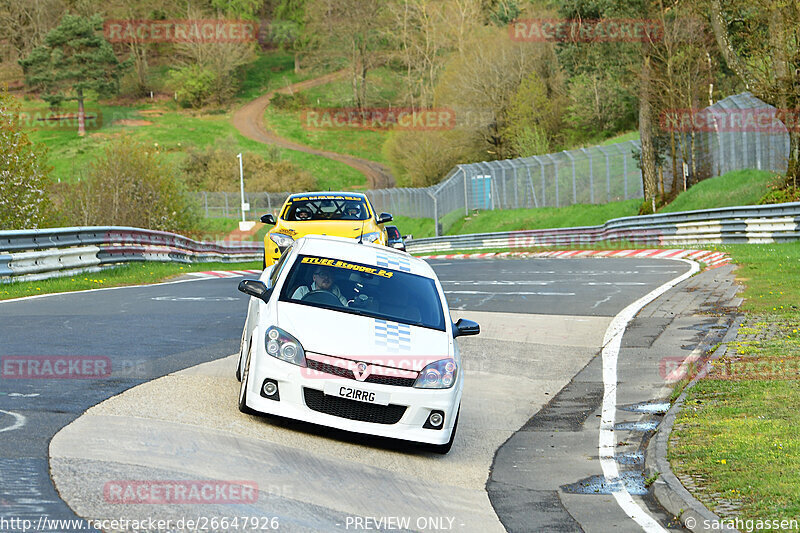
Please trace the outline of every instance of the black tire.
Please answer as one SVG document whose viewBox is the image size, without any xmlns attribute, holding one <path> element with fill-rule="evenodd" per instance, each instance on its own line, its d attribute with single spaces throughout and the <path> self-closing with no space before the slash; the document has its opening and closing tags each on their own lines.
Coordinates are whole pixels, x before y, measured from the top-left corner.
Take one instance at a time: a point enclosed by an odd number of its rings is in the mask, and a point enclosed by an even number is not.
<svg viewBox="0 0 800 533">
<path fill-rule="evenodd" d="M 264 255 L 264 258 L 262 260 L 262 271 L 266 269 L 266 259 Z"/>
<path fill-rule="evenodd" d="M 246 402 L 247 398 L 247 387 L 249 380 L 249 366 L 251 357 L 250 352 L 249 348 L 243 375 L 242 376 L 238 404 L 239 412 L 250 415 L 254 415 L 258 413 L 247 406 Z"/>
<path fill-rule="evenodd" d="M 453 427 L 449 441 L 447 443 L 440 445 L 430 445 L 426 448 L 430 451 L 439 454 L 444 455 L 450 452 L 455 439 L 458 423 L 460 412 L 460 405 L 459 407 L 459 411 L 457 414 Z"/>
<path fill-rule="evenodd" d="M 242 361 L 244 356 L 245 348 L 245 343 L 244 338 L 246 331 L 246 324 L 242 335 L 242 339 L 240 343 L 240 352 L 239 357 L 237 360 L 237 364 L 235 374 L 237 381 L 241 382 L 242 376 L 241 369 Z"/>
</svg>

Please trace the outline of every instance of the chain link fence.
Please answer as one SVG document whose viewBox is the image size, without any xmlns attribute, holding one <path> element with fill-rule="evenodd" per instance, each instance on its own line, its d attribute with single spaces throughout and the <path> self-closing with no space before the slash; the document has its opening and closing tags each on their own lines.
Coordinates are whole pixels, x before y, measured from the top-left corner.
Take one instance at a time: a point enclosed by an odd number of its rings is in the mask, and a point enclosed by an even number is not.
<svg viewBox="0 0 800 533">
<path fill-rule="evenodd" d="M 475 210 L 560 207 L 576 204 L 599 204 L 622 200 L 643 198 L 643 186 L 637 156 L 641 148 L 639 141 L 631 141 L 516 159 L 456 165 L 439 184 L 425 188 L 399 188 L 365 191 L 377 211 L 417 218 L 433 218 L 436 222 L 436 236 L 442 234 L 459 218 Z M 683 189 L 703 179 L 739 169 L 758 169 L 786 172 L 789 149 L 788 133 L 782 124 L 770 129 L 751 128 L 740 120 L 750 111 L 757 110 L 774 114 L 776 110 L 747 92 L 722 100 L 703 110 L 690 114 L 693 121 L 701 117 L 705 127 L 663 136 L 660 141 L 662 156 L 658 187 L 664 193 L 676 187 Z M 241 217 L 239 193 L 203 193 L 198 196 L 207 216 Z M 255 219 L 263 213 L 277 211 L 290 193 L 245 193 L 245 201 L 251 205 L 248 218 Z M 732 118 L 738 114 L 740 118 L 739 127 Z M 677 157 L 671 158 L 673 144 Z"/>
</svg>

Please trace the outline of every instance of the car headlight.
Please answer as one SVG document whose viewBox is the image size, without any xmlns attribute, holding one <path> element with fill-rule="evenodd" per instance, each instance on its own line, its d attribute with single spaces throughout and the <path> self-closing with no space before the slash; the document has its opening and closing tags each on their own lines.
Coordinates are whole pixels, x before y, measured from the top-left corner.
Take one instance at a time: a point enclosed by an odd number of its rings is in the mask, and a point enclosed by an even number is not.
<svg viewBox="0 0 800 533">
<path fill-rule="evenodd" d="M 439 389 L 444 389 L 452 387 L 455 382 L 458 370 L 457 365 L 453 359 L 445 359 L 431 363 L 426 366 L 420 373 L 414 385 L 416 388 Z"/>
<path fill-rule="evenodd" d="M 282 329 L 272 326 L 266 331 L 265 338 L 265 346 L 267 354 L 283 361 L 304 367 L 307 365 L 303 348 L 299 341 Z"/>
<path fill-rule="evenodd" d="M 380 237 L 381 236 L 380 232 L 372 232 L 364 234 L 361 237 L 362 242 L 364 241 L 372 243 L 376 242 Z"/>
<path fill-rule="evenodd" d="M 279 233 L 270 233 L 270 239 L 282 250 L 291 246 L 294 240 L 291 236 Z"/>
</svg>

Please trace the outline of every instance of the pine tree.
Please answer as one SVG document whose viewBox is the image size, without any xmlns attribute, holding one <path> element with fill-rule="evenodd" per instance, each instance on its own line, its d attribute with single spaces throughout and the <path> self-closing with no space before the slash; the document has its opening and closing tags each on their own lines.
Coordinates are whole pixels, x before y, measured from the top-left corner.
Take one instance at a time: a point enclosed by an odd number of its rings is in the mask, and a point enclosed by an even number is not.
<svg viewBox="0 0 800 533">
<path fill-rule="evenodd" d="M 67 14 L 63 18 L 59 26 L 47 34 L 44 44 L 34 49 L 27 58 L 20 60 L 28 85 L 41 90 L 43 99 L 52 105 L 56 105 L 66 100 L 77 100 L 79 108 L 78 117 L 79 124 L 78 135 L 85 136 L 85 120 L 84 101 L 87 91 L 95 91 L 100 97 L 115 94 L 119 91 L 119 78 L 123 70 L 128 67 L 128 62 L 121 63 L 115 55 L 112 46 L 98 32 L 102 26 L 102 20 L 98 14 L 90 18 Z"/>
</svg>

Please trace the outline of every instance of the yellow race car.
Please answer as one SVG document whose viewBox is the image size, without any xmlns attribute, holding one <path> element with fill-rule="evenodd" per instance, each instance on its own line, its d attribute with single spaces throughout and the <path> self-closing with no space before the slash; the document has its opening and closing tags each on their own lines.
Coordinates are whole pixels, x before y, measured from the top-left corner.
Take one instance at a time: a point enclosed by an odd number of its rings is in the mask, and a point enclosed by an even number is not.
<svg viewBox="0 0 800 533">
<path fill-rule="evenodd" d="M 392 221 L 392 215 L 388 213 L 376 214 L 365 194 L 344 192 L 295 193 L 287 198 L 279 213 L 277 223 L 272 214 L 265 214 L 260 218 L 263 223 L 276 225 L 265 236 L 264 268 L 275 263 L 292 242 L 306 235 L 313 234 L 354 238 L 361 241 L 387 245 L 388 238 L 383 224 Z"/>
</svg>

